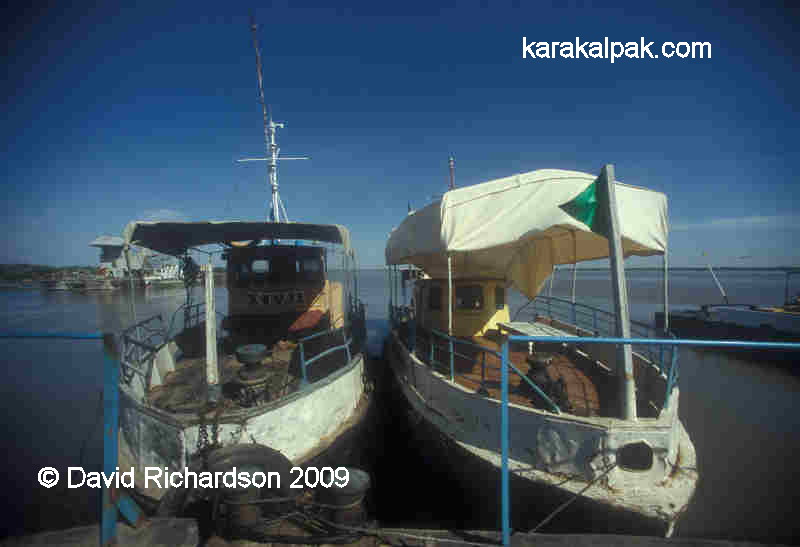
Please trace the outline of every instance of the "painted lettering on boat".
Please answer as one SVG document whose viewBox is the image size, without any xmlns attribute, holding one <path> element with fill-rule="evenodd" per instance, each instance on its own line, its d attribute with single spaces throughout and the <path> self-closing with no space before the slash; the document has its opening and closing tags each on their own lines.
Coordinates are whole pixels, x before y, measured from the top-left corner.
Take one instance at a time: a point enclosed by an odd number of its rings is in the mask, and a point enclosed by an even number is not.
<svg viewBox="0 0 800 547">
<path fill-rule="evenodd" d="M 304 292 L 300 290 L 292 290 L 288 291 L 263 293 L 248 293 L 249 305 L 261 305 L 268 306 L 273 305 L 277 306 L 291 304 L 305 304 Z"/>
</svg>

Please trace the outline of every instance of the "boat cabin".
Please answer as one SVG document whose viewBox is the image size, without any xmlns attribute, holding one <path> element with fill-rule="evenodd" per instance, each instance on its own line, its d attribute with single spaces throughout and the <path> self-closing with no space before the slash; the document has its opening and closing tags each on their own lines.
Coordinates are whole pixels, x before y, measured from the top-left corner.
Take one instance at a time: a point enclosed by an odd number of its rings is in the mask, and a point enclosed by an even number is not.
<svg viewBox="0 0 800 547">
<path fill-rule="evenodd" d="M 328 279 L 325 247 L 280 244 L 276 245 L 233 247 L 227 250 L 224 256 L 227 260 L 226 283 L 228 291 L 229 325 L 234 330 L 246 330 L 254 324 L 267 325 L 269 329 L 287 333 L 293 338 L 316 331 L 342 326 L 344 321 L 342 306 L 342 284 Z"/>
<path fill-rule="evenodd" d="M 498 330 L 498 322 L 509 322 L 509 312 L 507 302 L 505 281 L 498 279 L 465 279 L 453 281 L 452 321 L 453 335 L 459 337 L 484 336 L 489 330 Z M 414 298 L 417 303 L 418 319 L 422 328 L 435 329 L 444 332 L 448 331 L 448 317 L 447 304 L 449 289 L 447 279 L 421 279 L 416 282 L 414 290 Z"/>
</svg>

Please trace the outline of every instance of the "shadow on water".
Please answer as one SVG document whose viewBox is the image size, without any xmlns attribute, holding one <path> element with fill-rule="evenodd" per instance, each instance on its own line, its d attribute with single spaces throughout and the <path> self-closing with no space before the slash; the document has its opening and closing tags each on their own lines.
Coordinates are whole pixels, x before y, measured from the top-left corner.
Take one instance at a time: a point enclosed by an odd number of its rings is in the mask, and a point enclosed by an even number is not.
<svg viewBox="0 0 800 547">
<path fill-rule="evenodd" d="M 731 355 L 686 350 L 681 353 L 680 414 L 696 447 L 701 476 L 696 496 L 676 532 L 681 536 L 791 542 L 800 536 L 800 521 L 792 511 L 800 483 L 795 454 L 800 453 L 800 415 L 795 402 L 800 391 L 800 380 L 778 367 L 743 361 Z M 102 355 L 99 342 L 56 340 L 0 340 L 5 357 L 4 378 L 0 385 L 0 411 L 4 416 L 0 430 L 8 452 L 3 474 L 4 492 L 0 536 L 78 525 L 98 520 L 98 491 L 89 488 L 65 489 L 67 466 L 83 466 L 87 471 L 101 470 L 102 446 L 98 426 L 98 397 L 102 387 Z M 424 443 L 413 442 L 417 433 L 393 392 L 379 393 L 383 423 L 374 442 L 374 516 L 388 526 L 469 528 L 497 526 L 498 490 L 486 489 L 481 496 L 465 491 Z M 0 330 L 81 331 L 116 330 L 131 323 L 130 306 L 125 294 L 91 295 L 29 291 L 0 291 Z M 368 352 L 379 357 L 387 328 L 384 271 L 363 271 L 360 285 L 368 316 Z M 672 277 L 676 306 L 716 301 L 718 295 L 702 272 Z M 631 317 L 649 322 L 661 294 L 652 272 L 643 272 L 637 283 L 631 283 Z M 743 277 L 727 280 L 721 272 L 722 282 L 739 292 L 749 290 L 739 300 L 762 301 L 782 295 L 782 278 L 765 276 Z M 173 310 L 184 301 L 182 290 L 137 292 L 137 317 L 163 312 L 168 322 Z M 608 306 L 607 274 L 591 272 L 584 277 L 579 271 L 578 298 L 591 304 Z M 37 484 L 36 473 L 43 466 L 53 466 L 62 474 L 59 486 L 49 490 Z M 569 531 L 573 516 L 558 517 L 545 532 Z M 553 295 L 569 295 L 569 281 L 557 278 Z M 217 290 L 218 310 L 224 313 L 228 306 L 225 290 Z M 529 505 L 546 514 L 551 507 L 547 500 L 532 500 Z M 510 299 L 511 307 L 521 305 L 521 298 Z M 88 436 L 83 462 L 80 449 Z M 377 367 L 388 366 L 378 359 Z"/>
</svg>

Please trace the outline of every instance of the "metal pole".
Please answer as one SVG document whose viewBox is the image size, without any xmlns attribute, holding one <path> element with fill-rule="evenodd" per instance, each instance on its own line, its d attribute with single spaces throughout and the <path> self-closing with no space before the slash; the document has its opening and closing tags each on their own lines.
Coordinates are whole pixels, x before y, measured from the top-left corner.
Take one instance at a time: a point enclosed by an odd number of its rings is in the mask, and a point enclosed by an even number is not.
<svg viewBox="0 0 800 547">
<path fill-rule="evenodd" d="M 221 387 L 219 381 L 219 375 L 217 353 L 216 326 L 216 320 L 214 290 L 214 274 L 210 255 L 209 258 L 209 263 L 203 266 L 205 274 L 205 292 L 206 326 L 205 330 L 206 338 L 206 364 L 207 394 L 207 401 L 216 403 L 219 399 L 221 394 Z"/>
<path fill-rule="evenodd" d="M 451 255 L 448 254 L 448 335 L 451 336 L 453 335 L 452 325 L 453 321 L 452 313 L 453 301 L 452 268 L 452 262 Z"/>
<path fill-rule="evenodd" d="M 119 368 L 107 348 L 104 352 L 104 387 L 103 392 L 104 418 L 103 469 L 108 477 L 114 472 L 118 464 L 119 396 L 118 392 Z M 104 488 L 102 495 L 100 546 L 116 544 L 117 536 L 117 508 L 114 502 L 114 492 L 109 488 Z"/>
<path fill-rule="evenodd" d="M 669 329 L 669 316 L 668 293 L 668 249 L 665 249 L 663 257 L 663 273 L 664 295 L 664 325 L 663 329 L 666 333 Z"/>
<path fill-rule="evenodd" d="M 509 415 L 508 411 L 509 401 L 508 378 L 509 350 L 509 342 L 507 338 L 503 343 L 502 348 L 501 393 L 501 507 L 501 518 L 503 541 L 504 546 L 510 546 L 510 507 L 509 484 L 509 471 L 508 467 L 509 453 Z"/>
<path fill-rule="evenodd" d="M 630 325 L 624 264 L 624 258 L 621 241 L 621 232 L 615 192 L 614 165 L 605 165 L 601 171 L 600 175 L 596 181 L 598 193 L 599 206 L 606 208 L 608 215 L 608 237 L 611 261 L 616 325 L 616 336 L 622 338 L 630 338 Z M 626 420 L 636 420 L 636 403 L 635 382 L 633 372 L 632 350 L 630 344 L 624 344 L 618 347 L 617 360 L 617 372 L 620 378 L 622 393 L 621 401 L 622 405 L 621 412 L 622 418 Z"/>
<path fill-rule="evenodd" d="M 571 299 L 574 309 L 574 305 L 576 302 L 576 287 L 577 265 L 577 248 L 576 233 L 573 229 L 572 233 L 573 245 L 573 265 L 572 278 Z"/>
<path fill-rule="evenodd" d="M 727 295 L 723 287 L 716 276 L 710 263 L 708 263 L 708 268 L 717 286 L 721 293 L 726 304 L 729 303 Z"/>
<path fill-rule="evenodd" d="M 451 190 L 455 188 L 454 179 L 454 161 L 455 161 L 453 156 L 450 156 L 449 161 L 449 177 L 450 175 L 449 184 L 449 190 Z"/>
<path fill-rule="evenodd" d="M 129 255 L 129 245 L 126 243 L 124 247 L 124 254 L 128 273 L 130 294 L 129 296 L 129 300 L 132 318 L 132 323 L 137 323 L 137 317 L 135 305 L 135 289 L 133 275 L 133 269 L 132 271 Z M 137 325 L 136 332 L 136 336 L 139 341 L 142 340 L 140 328 Z"/>
</svg>

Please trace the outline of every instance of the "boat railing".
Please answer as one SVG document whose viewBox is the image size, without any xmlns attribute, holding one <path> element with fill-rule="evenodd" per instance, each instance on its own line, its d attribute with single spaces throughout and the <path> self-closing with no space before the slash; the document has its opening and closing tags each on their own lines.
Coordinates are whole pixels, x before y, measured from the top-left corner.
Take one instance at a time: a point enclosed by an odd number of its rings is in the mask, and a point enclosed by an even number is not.
<svg viewBox="0 0 800 547">
<path fill-rule="evenodd" d="M 481 367 L 481 381 L 477 392 L 482 395 L 490 396 L 486 387 L 487 379 L 487 370 L 500 370 L 501 366 L 507 367 L 518 376 L 543 400 L 550 411 L 558 415 L 562 412 L 556 403 L 551 400 L 540 387 L 509 361 L 499 366 L 493 366 L 487 362 L 487 356 L 493 356 L 497 363 L 502 363 L 502 356 L 499 352 L 469 341 L 451 336 L 435 329 L 426 329 L 416 324 L 413 308 L 405 306 L 396 306 L 392 311 L 392 319 L 395 325 L 403 328 L 398 329 L 404 342 L 411 352 L 415 352 L 419 348 L 417 337 L 418 331 L 423 333 L 426 338 L 427 351 L 423 352 L 423 356 L 427 356 L 427 364 L 434 369 L 443 372 L 449 367 L 449 380 L 455 383 L 458 377 L 466 377 L 455 372 L 455 359 L 458 357 L 472 362 L 476 356 L 458 352 L 458 348 L 469 348 L 476 351 L 480 354 Z"/>
<path fill-rule="evenodd" d="M 346 354 L 348 364 L 351 359 L 351 353 L 350 346 L 352 342 L 352 336 L 348 338 L 345 327 L 340 327 L 336 329 L 326 330 L 306 337 L 298 340 L 298 346 L 300 354 L 300 361 L 302 378 L 301 382 L 301 386 L 306 386 L 309 384 L 308 377 L 308 367 L 322 358 L 335 352 L 344 350 Z M 310 359 L 306 359 L 306 344 L 311 341 L 326 336 L 333 336 L 341 334 L 342 340 L 342 344 L 332 346 L 317 354 Z"/>
<path fill-rule="evenodd" d="M 313 334 L 298 340 L 298 347 L 300 356 L 301 376 L 301 386 L 305 387 L 309 384 L 308 375 L 308 367 L 326 356 L 338 351 L 344 351 L 347 359 L 346 364 L 352 360 L 353 351 L 352 346 L 355 341 L 357 348 L 362 348 L 366 334 L 365 325 L 365 308 L 360 299 L 349 303 L 349 311 L 350 325 L 324 331 Z M 306 343 L 327 336 L 333 337 L 341 334 L 342 343 L 334 346 L 330 346 L 313 357 L 306 359 Z"/>
<path fill-rule="evenodd" d="M 0 338 L 37 338 L 87 340 L 98 340 L 103 342 L 104 367 L 102 372 L 103 382 L 103 472 L 108 476 L 119 469 L 118 455 L 119 415 L 119 376 L 121 368 L 119 364 L 120 355 L 114 335 L 95 332 L 90 333 L 0 332 Z M 109 545 L 116 544 L 118 535 L 117 529 L 118 515 L 122 516 L 129 523 L 141 522 L 144 512 L 139 506 L 125 491 L 115 490 L 112 484 L 106 483 L 102 487 L 102 502 L 100 508 L 99 545 Z M 145 326 L 153 318 L 144 321 Z"/>
<path fill-rule="evenodd" d="M 537 317 L 552 319 L 574 327 L 578 336 L 614 336 L 616 332 L 616 315 L 610 311 L 557 297 L 537 296 L 517 312 L 517 316 L 523 311 L 527 311 L 527 318 L 532 315 L 531 320 L 535 321 Z M 673 374 L 677 377 L 677 370 L 673 370 L 677 360 L 677 349 L 661 346 L 656 348 L 651 345 L 633 344 L 633 351 L 657 365 L 660 373 L 668 379 Z M 663 330 L 642 322 L 631 320 L 630 326 L 631 337 L 653 339 L 658 335 L 665 336 Z M 665 335 L 675 338 L 670 332 Z"/>
<path fill-rule="evenodd" d="M 800 352 L 800 343 L 736 341 L 672 339 L 617 338 L 607 337 L 592 337 L 582 339 L 581 343 L 615 345 L 625 344 L 663 347 L 668 346 L 675 348 L 680 346 L 701 347 L 713 347 L 747 349 L 790 349 Z M 508 367 L 504 366 L 501 369 L 501 522 L 503 546 L 510 545 L 511 528 L 510 507 L 509 457 L 510 448 L 509 437 L 509 382 Z M 510 363 L 509 352 L 510 344 L 523 342 L 532 343 L 575 343 L 574 337 L 566 336 L 532 336 L 510 335 L 502 343 L 501 350 L 502 364 Z M 673 352 L 673 359 L 677 359 L 677 352 Z"/>
<path fill-rule="evenodd" d="M 122 380 L 126 385 L 130 385 L 134 377 L 138 375 L 141 379 L 145 390 L 149 387 L 152 370 L 152 361 L 156 354 L 168 341 L 168 332 L 164 328 L 163 318 L 161 314 L 157 314 L 128 327 L 119 334 L 120 344 L 120 353 L 121 375 Z"/>
</svg>

